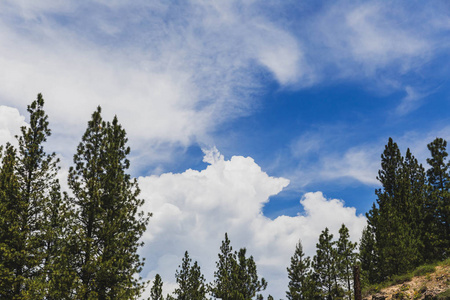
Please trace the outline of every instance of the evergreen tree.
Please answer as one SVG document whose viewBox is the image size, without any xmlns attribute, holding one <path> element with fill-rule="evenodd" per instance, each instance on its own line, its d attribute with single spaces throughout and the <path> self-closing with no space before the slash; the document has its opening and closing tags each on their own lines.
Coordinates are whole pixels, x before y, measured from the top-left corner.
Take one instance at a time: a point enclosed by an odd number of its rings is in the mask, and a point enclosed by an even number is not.
<svg viewBox="0 0 450 300">
<path fill-rule="evenodd" d="M 211 288 L 211 294 L 215 297 L 224 300 L 247 300 L 254 299 L 260 291 L 264 291 L 267 286 L 267 283 L 263 277 L 260 281 L 257 274 L 256 265 L 252 256 L 246 259 L 246 252 L 245 248 L 241 248 L 239 252 L 232 252 L 232 248 L 229 241 L 227 233 L 225 233 L 225 239 L 222 243 L 219 255 L 219 259 L 216 263 L 217 269 L 214 274 L 215 280 Z"/>
<path fill-rule="evenodd" d="M 418 254 L 419 243 L 417 238 L 414 233 L 412 224 L 408 223 L 408 213 L 414 205 L 410 205 L 411 189 L 411 180 L 410 176 L 411 170 L 407 170 L 405 166 L 405 162 L 396 143 L 390 138 L 381 157 L 381 170 L 379 170 L 377 178 L 382 185 L 382 189 L 376 190 L 378 208 L 374 205 L 372 210 L 367 214 L 368 221 L 375 234 L 375 238 L 376 244 L 374 248 L 377 253 L 380 274 L 377 276 L 380 281 L 384 280 L 390 276 L 404 272 L 412 268 L 417 264 L 419 259 Z M 410 163 L 415 162 L 411 154 L 409 157 Z"/>
<path fill-rule="evenodd" d="M 233 299 L 228 295 L 231 295 L 234 287 L 233 286 L 232 275 L 233 261 L 235 261 L 235 256 L 232 251 L 232 247 L 230 244 L 227 233 L 225 233 L 225 238 L 220 248 L 219 259 L 216 263 L 216 267 L 217 269 L 214 273 L 215 280 L 211 289 L 211 292 L 214 297 L 223 299 L 224 300 L 229 300 Z"/>
<path fill-rule="evenodd" d="M 206 288 L 205 279 L 201 272 L 200 267 L 196 261 L 191 267 L 192 260 L 189 256 L 188 251 L 186 251 L 179 270 L 176 271 L 176 280 L 179 287 L 174 292 L 178 300 L 206 300 Z"/>
<path fill-rule="evenodd" d="M 427 255 L 428 250 L 425 246 L 426 234 L 425 211 L 427 196 L 427 191 L 425 171 L 423 167 L 412 154 L 409 148 L 408 148 L 404 159 L 402 176 L 404 181 L 402 185 L 405 191 L 405 203 L 404 208 L 401 214 L 403 217 L 403 223 L 407 224 L 406 229 L 410 231 L 408 244 L 409 258 L 413 266 L 419 265 Z"/>
<path fill-rule="evenodd" d="M 450 221 L 450 185 L 449 164 L 446 160 L 448 155 L 446 151 L 447 142 L 441 138 L 436 138 L 432 143 L 428 144 L 428 148 L 431 154 L 431 158 L 427 159 L 427 162 L 430 166 L 426 173 L 428 178 L 429 188 L 429 200 L 426 206 L 426 224 L 428 224 L 427 230 L 428 234 L 427 243 L 429 248 L 436 251 L 430 253 L 431 257 L 426 257 L 429 259 L 441 259 L 449 255 L 450 251 Z"/>
<path fill-rule="evenodd" d="M 246 300 L 248 299 L 252 299 L 261 291 L 265 290 L 267 286 L 267 283 L 264 278 L 258 279 L 256 264 L 252 256 L 246 258 L 246 248 L 241 248 L 236 254 L 238 259 L 233 261 L 233 267 L 232 272 L 233 276 L 234 294 L 239 296 Z"/>
<path fill-rule="evenodd" d="M 51 133 L 47 116 L 44 110 L 44 99 L 40 93 L 36 99 L 27 108 L 30 115 L 30 125 L 21 127 L 21 135 L 17 137 L 18 141 L 18 150 L 15 159 L 13 174 L 18 185 L 18 190 L 14 190 L 15 196 L 8 192 L 11 198 L 4 201 L 8 202 L 15 198 L 17 209 L 17 220 L 13 221 L 19 234 L 15 250 L 16 254 L 14 270 L 15 281 L 14 286 L 14 298 L 21 299 L 51 299 L 57 285 L 63 283 L 55 274 L 61 273 L 66 268 L 57 259 L 61 254 L 61 249 L 57 249 L 64 224 L 61 219 L 65 217 L 68 207 L 64 205 L 61 197 L 60 186 L 56 176 L 59 169 L 55 153 L 46 154 L 43 145 Z M 13 153 L 9 152 L 8 157 L 12 158 Z M 64 282 L 70 281 L 66 275 Z M 10 145 L 7 151 L 13 151 Z"/>
<path fill-rule="evenodd" d="M 326 299 L 334 299 L 341 296 L 341 289 L 338 283 L 338 277 L 336 263 L 336 252 L 334 248 L 335 243 L 333 240 L 333 235 L 329 233 L 329 229 L 325 228 L 319 237 L 319 242 L 316 246 L 316 255 L 314 258 L 313 263 L 314 271 L 316 274 L 320 291 L 321 298 Z"/>
<path fill-rule="evenodd" d="M 2 160 L 2 164 L 0 172 L 0 279 L 0 298 L 5 299 L 20 299 L 21 293 L 24 287 L 24 276 L 19 274 L 26 262 L 26 254 L 24 251 L 26 241 L 26 237 L 25 233 L 22 229 L 22 217 L 27 208 L 26 203 L 20 202 L 19 184 L 18 179 L 15 173 L 16 163 L 17 165 L 16 150 L 9 144 L 7 144 Z"/>
<path fill-rule="evenodd" d="M 75 222 L 76 236 L 75 244 L 78 249 L 74 252 L 79 282 L 77 289 L 77 298 L 84 299 L 131 299 L 139 296 L 144 286 L 135 275 L 140 272 L 143 264 L 137 252 L 138 247 L 143 244 L 139 241 L 148 223 L 148 217 L 137 211 L 144 201 L 137 197 L 140 191 L 136 183 L 126 171 L 129 167 L 127 156 L 131 150 L 126 145 L 127 139 L 124 131 L 115 116 L 112 123 L 102 121 L 100 106 L 91 119 L 74 156 L 74 166 L 69 169 L 69 184 L 74 196 L 72 200 L 77 209 Z"/>
<path fill-rule="evenodd" d="M 160 275 L 156 273 L 153 285 L 151 289 L 151 294 L 150 299 L 153 300 L 164 300 L 163 295 L 162 297 L 163 287 L 163 283 Z"/>
<path fill-rule="evenodd" d="M 291 259 L 290 267 L 287 268 L 289 281 L 288 288 L 286 295 L 287 299 L 292 300 L 306 300 L 314 298 L 314 288 L 312 285 L 310 271 L 311 262 L 309 257 L 305 257 L 302 245 L 300 240 L 296 246 L 295 252 Z"/>
<path fill-rule="evenodd" d="M 375 247 L 376 247 L 375 233 L 370 225 L 367 225 L 363 230 L 361 240 L 360 239 L 359 257 L 361 265 L 363 280 L 368 282 L 369 284 L 373 284 L 381 281 L 382 280 L 379 268 L 379 263 L 378 252 Z"/>
<path fill-rule="evenodd" d="M 353 266 L 356 262 L 357 255 L 355 252 L 356 247 L 356 243 L 352 243 L 349 239 L 350 238 L 348 229 L 343 223 L 339 231 L 339 238 L 337 242 L 337 263 L 336 263 L 339 276 L 344 283 L 345 289 L 345 293 L 349 300 L 351 300 L 353 295 L 352 280 L 353 282 Z"/>
</svg>

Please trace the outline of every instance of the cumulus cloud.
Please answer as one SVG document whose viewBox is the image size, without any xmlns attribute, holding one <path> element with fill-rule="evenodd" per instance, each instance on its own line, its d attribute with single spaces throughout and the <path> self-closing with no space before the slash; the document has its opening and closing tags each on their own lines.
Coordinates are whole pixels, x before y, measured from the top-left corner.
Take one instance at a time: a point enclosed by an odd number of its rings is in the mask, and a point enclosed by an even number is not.
<svg viewBox="0 0 450 300">
<path fill-rule="evenodd" d="M 303 206 L 303 213 L 294 217 L 280 216 L 273 220 L 263 216 L 262 209 L 271 196 L 278 193 L 290 183 L 288 179 L 271 177 L 263 171 L 251 157 L 234 156 L 227 161 L 215 148 L 205 153 L 205 161 L 210 164 L 202 171 L 190 170 L 177 174 L 167 173 L 159 176 L 139 177 L 139 184 L 142 191 L 141 195 L 146 201 L 145 210 L 154 213 L 144 237 L 145 245 L 141 252 L 147 259 L 144 277 L 151 278 L 157 273 L 161 274 L 169 288 L 174 286 L 174 273 L 181 261 L 184 251 L 188 250 L 192 258 L 199 262 L 208 280 L 212 280 L 220 245 L 226 231 L 235 250 L 246 246 L 248 253 L 254 256 L 261 276 L 265 277 L 269 282 L 268 292 L 277 298 L 283 297 L 288 281 L 285 269 L 299 239 L 301 238 L 307 255 L 313 255 L 320 232 L 328 226 L 335 235 L 343 222 L 348 226 L 353 240 L 358 240 L 366 220 L 362 215 L 356 215 L 355 208 L 346 207 L 342 200 L 328 199 L 320 192 L 306 194 L 300 199 L 299 212 Z"/>
<path fill-rule="evenodd" d="M 4 145 L 8 142 L 14 145 L 18 145 L 15 136 L 21 134 L 20 128 L 23 126 L 27 126 L 27 123 L 25 121 L 25 117 L 21 115 L 17 109 L 11 107 L 0 105 L 0 145 Z"/>
</svg>

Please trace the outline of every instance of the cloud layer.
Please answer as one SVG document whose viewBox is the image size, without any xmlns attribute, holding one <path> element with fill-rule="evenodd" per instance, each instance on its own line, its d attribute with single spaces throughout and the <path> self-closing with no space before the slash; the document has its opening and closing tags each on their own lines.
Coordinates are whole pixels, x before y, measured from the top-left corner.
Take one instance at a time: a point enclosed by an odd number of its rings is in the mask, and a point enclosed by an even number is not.
<svg viewBox="0 0 450 300">
<path fill-rule="evenodd" d="M 269 282 L 268 292 L 277 298 L 283 297 L 287 286 L 287 274 L 285 270 L 297 243 L 300 238 L 308 255 L 313 255 L 319 234 L 327 226 L 337 236 L 338 229 L 343 222 L 349 227 L 351 236 L 354 241 L 359 240 L 362 229 L 366 221 L 364 217 L 356 214 L 356 209 L 345 206 L 342 200 L 328 199 L 320 192 L 305 194 L 299 202 L 305 212 L 294 217 L 280 216 L 272 220 L 263 215 L 262 208 L 271 196 L 278 193 L 289 184 L 288 179 L 269 177 L 250 157 L 235 156 L 226 161 L 215 149 L 205 153 L 205 159 L 210 165 L 202 171 L 189 170 L 178 174 L 167 173 L 159 176 L 139 177 L 139 184 L 142 191 L 141 196 L 146 199 L 145 210 L 154 213 L 144 238 L 146 245 L 141 252 L 147 259 L 146 273 L 148 278 L 152 278 L 156 273 L 160 273 L 169 288 L 174 286 L 174 274 L 186 249 L 194 260 L 198 260 L 208 280 L 212 280 L 220 245 L 226 231 L 235 250 L 245 246 L 249 253 L 255 257 L 260 275 L 265 277 Z"/>
<path fill-rule="evenodd" d="M 145 2 L 99 1 L 88 2 L 42 1 L 38 4 L 22 1 L 0 3 L 0 79 L 2 83 L 0 101 L 21 110 L 40 92 L 44 94 L 60 152 L 70 158 L 85 123 L 97 105 L 102 105 L 108 118 L 116 113 L 130 134 L 135 157 L 147 157 L 146 165 L 171 159 L 175 148 L 198 143 L 202 145 L 214 145 L 214 131 L 226 122 L 252 113 L 258 102 L 255 97 L 265 90 L 266 83 L 276 83 L 282 88 L 299 88 L 345 79 L 374 82 L 381 91 L 407 91 L 407 97 L 399 100 L 398 113 L 404 114 L 418 108 L 423 101 L 417 101 L 417 89 L 421 95 L 429 94 L 415 82 L 409 82 L 405 74 L 414 75 L 450 45 L 441 39 L 449 29 L 447 14 L 432 8 L 420 9 L 419 5 L 408 7 L 401 5 L 386 6 L 375 3 L 352 4 L 346 1 L 320 6 L 290 2 L 280 5 L 256 1 L 193 1 L 177 3 L 164 1 Z"/>
</svg>

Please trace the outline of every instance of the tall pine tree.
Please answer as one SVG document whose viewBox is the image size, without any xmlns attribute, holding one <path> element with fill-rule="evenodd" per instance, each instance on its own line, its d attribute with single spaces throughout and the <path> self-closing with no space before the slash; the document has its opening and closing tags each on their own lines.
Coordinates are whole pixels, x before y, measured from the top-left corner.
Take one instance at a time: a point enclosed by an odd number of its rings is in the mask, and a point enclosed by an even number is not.
<svg viewBox="0 0 450 300">
<path fill-rule="evenodd" d="M 64 224 L 61 220 L 65 215 L 68 207 L 63 204 L 59 183 L 56 177 L 58 170 L 58 160 L 55 154 L 47 154 L 44 149 L 44 144 L 51 133 L 49 127 L 48 117 L 44 110 L 44 100 L 41 94 L 38 94 L 37 99 L 27 107 L 30 117 L 30 125 L 21 127 L 21 135 L 17 137 L 18 141 L 18 149 L 15 158 L 13 173 L 18 188 L 8 191 L 9 199 L 5 199 L 6 203 L 15 200 L 17 220 L 11 221 L 18 234 L 14 250 L 15 254 L 13 294 L 16 299 L 51 299 L 57 285 L 62 283 L 55 274 L 65 269 L 61 264 L 57 262 L 57 258 L 61 256 L 61 249 L 56 249 L 60 246 L 61 235 Z M 13 155 L 11 146 L 7 146 L 7 158 L 13 160 Z M 14 192 L 14 196 L 10 193 Z"/>
<path fill-rule="evenodd" d="M 2 160 L 2 165 L 0 171 L 0 279 L 0 298 L 5 299 L 20 299 L 21 293 L 24 287 L 24 277 L 20 271 L 26 263 L 26 254 L 24 251 L 26 241 L 26 237 L 25 233 L 22 229 L 22 216 L 27 208 L 27 204 L 20 201 L 19 184 L 15 171 L 17 162 L 16 151 L 13 146 L 7 144 Z"/>
<path fill-rule="evenodd" d="M 338 273 L 336 261 L 337 257 L 337 253 L 334 247 L 335 243 L 333 240 L 333 235 L 329 233 L 329 229 L 325 228 L 319 237 L 319 241 L 316 245 L 316 254 L 313 260 L 313 266 L 315 274 L 316 274 L 320 291 L 320 296 L 324 299 L 332 299 L 341 296 L 342 292 L 338 280 Z"/>
<path fill-rule="evenodd" d="M 189 256 L 188 251 L 186 251 L 181 265 L 179 266 L 179 270 L 177 270 L 175 275 L 178 286 L 175 290 L 175 294 L 178 300 L 206 300 L 206 294 L 207 290 L 205 282 L 205 278 L 201 272 L 200 267 L 196 260 L 191 266 L 192 260 Z"/>
<path fill-rule="evenodd" d="M 154 280 L 153 285 L 151 289 L 150 298 L 152 300 L 164 300 L 163 295 L 162 297 L 163 289 L 163 282 L 161 276 L 158 274 L 156 274 Z"/>
<path fill-rule="evenodd" d="M 305 255 L 301 241 L 299 241 L 296 246 L 295 252 L 291 259 L 290 267 L 287 268 L 289 281 L 288 288 L 286 295 L 287 299 L 292 300 L 304 300 L 313 299 L 316 294 L 316 284 L 312 277 L 311 270 L 310 271 L 311 262 L 310 258 L 305 256 Z"/>
<path fill-rule="evenodd" d="M 343 223 L 339 231 L 339 238 L 336 244 L 337 250 L 337 263 L 336 263 L 339 276 L 341 280 L 344 284 L 345 293 L 349 300 L 353 299 L 353 289 L 352 285 L 353 277 L 353 267 L 356 262 L 357 255 L 355 251 L 356 247 L 356 243 L 351 243 L 348 229 Z"/>
<path fill-rule="evenodd" d="M 381 272 L 379 268 L 379 252 L 376 248 L 376 243 L 374 229 L 369 223 L 363 230 L 362 235 L 360 242 L 359 253 L 359 259 L 361 263 L 362 275 L 362 280 L 367 283 L 372 284 L 382 281 L 382 277 Z M 374 208 L 371 210 L 374 211 Z"/>
<path fill-rule="evenodd" d="M 220 248 L 219 259 L 216 263 L 217 269 L 214 274 L 215 280 L 212 285 L 210 291 L 212 296 L 225 300 L 249 300 L 259 296 L 258 292 L 265 290 L 267 283 L 264 278 L 258 279 L 256 264 L 252 256 L 248 258 L 246 256 L 246 248 L 241 248 L 239 252 L 232 252 L 232 248 L 226 232 L 225 234 L 225 238 Z"/>
<path fill-rule="evenodd" d="M 393 275 L 402 273 L 410 269 L 416 265 L 418 261 L 418 245 L 417 238 L 414 233 L 412 224 L 407 222 L 408 217 L 407 214 L 412 210 L 410 202 L 411 193 L 410 170 L 406 171 L 405 162 L 396 143 L 390 138 L 381 157 L 381 168 L 378 173 L 378 179 L 382 185 L 381 189 L 376 190 L 377 200 L 376 200 L 378 207 L 374 206 L 367 216 L 369 225 L 375 234 L 375 238 L 376 244 L 374 248 L 377 252 L 379 276 L 377 276 L 379 281 L 384 280 Z M 411 164 L 415 159 L 410 156 Z"/>
<path fill-rule="evenodd" d="M 125 131 L 118 122 L 116 116 L 111 123 L 102 121 L 100 106 L 92 115 L 85 133 L 74 157 L 75 166 L 70 168 L 69 175 L 69 186 L 74 194 L 73 203 L 76 207 L 76 220 L 74 226 L 77 234 L 75 243 L 78 247 L 75 256 L 77 270 L 80 283 L 76 290 L 77 298 L 84 299 L 132 299 L 139 296 L 144 286 L 135 275 L 140 272 L 143 264 L 137 252 L 138 247 L 142 245 L 140 239 L 148 222 L 148 217 L 138 211 L 143 202 L 138 196 L 140 191 L 136 183 L 126 171 L 129 167 L 127 156 L 130 152 L 130 148 L 126 146 L 127 140 Z"/>
<path fill-rule="evenodd" d="M 428 226 L 427 230 L 428 234 L 427 242 L 429 247 L 434 250 L 430 255 L 429 259 L 442 259 L 450 254 L 450 224 L 450 185 L 449 164 L 447 160 L 448 153 L 446 151 L 447 142 L 441 138 L 436 138 L 432 143 L 428 144 L 428 148 L 431 154 L 431 158 L 426 159 L 431 168 L 427 170 L 427 174 L 429 186 L 429 200 L 426 207 L 426 222 Z"/>
</svg>

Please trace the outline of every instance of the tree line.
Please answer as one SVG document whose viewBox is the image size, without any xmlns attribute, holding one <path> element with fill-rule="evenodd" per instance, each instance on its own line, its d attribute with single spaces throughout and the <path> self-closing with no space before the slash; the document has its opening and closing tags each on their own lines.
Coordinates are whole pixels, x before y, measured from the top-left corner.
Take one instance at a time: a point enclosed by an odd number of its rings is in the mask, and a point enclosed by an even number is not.
<svg viewBox="0 0 450 300">
<path fill-rule="evenodd" d="M 156 274 L 151 290 L 150 300 L 207 300 L 209 295 L 216 299 L 229 300 L 241 300 L 254 299 L 263 300 L 263 296 L 259 292 L 265 290 L 267 286 L 266 280 L 258 277 L 256 264 L 252 256 L 247 257 L 245 248 L 233 252 L 227 233 L 225 233 L 225 237 L 220 248 L 219 258 L 216 264 L 217 269 L 214 274 L 215 280 L 211 283 L 207 283 L 196 260 L 192 265 L 192 260 L 189 256 L 188 251 L 186 251 L 181 264 L 175 274 L 177 286 L 173 293 L 163 297 L 163 282 L 160 275 Z M 273 296 L 268 296 L 267 300 L 273 300 Z"/>
<path fill-rule="evenodd" d="M 255 262 L 252 256 L 247 258 L 245 248 L 233 252 L 227 233 L 220 249 L 213 282 L 207 283 L 196 260 L 193 264 L 187 250 L 175 274 L 177 287 L 173 293 L 163 297 L 163 282 L 160 275 L 156 274 L 151 290 L 150 300 L 206 300 L 211 295 L 214 299 L 231 300 L 249 300 L 254 299 L 263 300 L 264 298 L 260 292 L 265 291 L 268 282 L 263 278 L 259 279 Z M 352 268 L 357 259 L 356 244 L 351 242 L 348 229 L 343 223 L 339 233 L 339 239 L 335 242 L 328 228 L 324 229 L 319 237 L 319 241 L 316 246 L 316 254 L 312 260 L 304 254 L 301 240 L 297 244 L 294 254 L 291 258 L 291 262 L 287 270 L 289 281 L 286 297 L 290 300 L 317 299 L 352 299 L 353 293 L 353 277 Z M 267 300 L 273 300 L 272 296 L 268 295 Z"/>
<path fill-rule="evenodd" d="M 371 209 L 367 214 L 368 224 L 363 232 L 360 247 L 360 253 L 361 267 L 368 283 L 378 283 L 388 279 L 394 275 L 404 273 L 425 262 L 440 260 L 449 257 L 450 250 L 450 165 L 447 160 L 448 154 L 446 150 L 447 142 L 441 138 L 437 138 L 427 145 L 430 152 L 431 157 L 426 160 L 430 167 L 426 171 L 408 148 L 405 156 L 402 156 L 397 144 L 390 138 L 381 157 L 381 168 L 378 173 L 378 179 L 383 187 L 375 191 L 377 198 Z"/>
<path fill-rule="evenodd" d="M 38 94 L 37 99 L 27 107 L 31 124 L 21 127 L 21 134 L 16 136 L 17 146 L 7 143 L 0 148 L 0 299 L 135 299 L 140 297 L 147 284 L 138 275 L 144 264 L 137 251 L 151 214 L 145 214 L 139 209 L 143 204 L 137 182 L 127 172 L 130 166 L 126 133 L 115 116 L 112 121 L 103 121 L 100 106 L 93 113 L 79 144 L 67 177 L 69 192 L 63 192 L 58 179 L 59 161 L 55 153 L 46 153 L 44 145 L 51 133 L 42 95 Z M 447 258 L 450 252 L 450 164 L 447 160 L 446 141 L 437 137 L 428 147 L 432 156 L 426 160 L 430 167 L 427 171 L 408 150 L 403 158 L 396 143 L 390 138 L 381 157 L 381 167 L 377 177 L 383 187 L 375 191 L 377 198 L 367 215 L 368 223 L 362 234 L 358 255 L 345 224 L 340 229 L 337 241 L 326 227 L 320 235 L 314 258 L 305 256 L 301 242 L 297 244 L 287 271 L 289 280 L 286 296 L 289 300 L 312 299 L 352 299 L 352 265 L 360 263 L 365 283 L 377 283 L 409 270 L 422 263 Z M 248 256 L 245 247 L 234 252 L 226 233 L 219 252 L 213 283 L 207 283 L 198 263 L 192 261 L 187 250 L 175 275 L 178 288 L 165 299 L 205 299 L 209 297 L 231 300 L 263 299 L 262 292 L 267 288 L 267 280 L 258 277 L 256 264 L 252 256 Z M 150 291 L 152 300 L 162 300 L 162 277 L 156 274 Z"/>
</svg>

